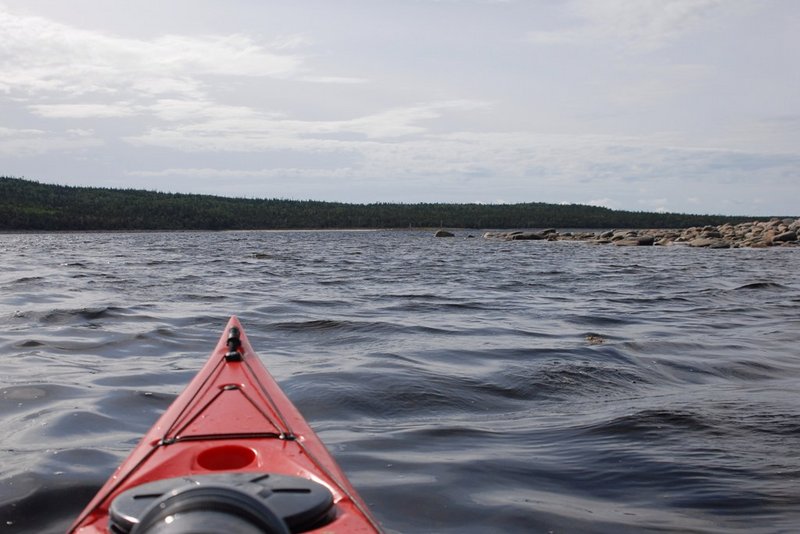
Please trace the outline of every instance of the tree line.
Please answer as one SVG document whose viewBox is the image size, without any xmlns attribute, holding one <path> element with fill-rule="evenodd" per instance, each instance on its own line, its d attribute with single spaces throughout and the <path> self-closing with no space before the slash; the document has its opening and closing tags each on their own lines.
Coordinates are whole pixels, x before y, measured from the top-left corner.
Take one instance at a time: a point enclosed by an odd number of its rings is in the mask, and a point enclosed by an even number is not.
<svg viewBox="0 0 800 534">
<path fill-rule="evenodd" d="M 77 231 L 102 230 L 213 230 L 378 228 L 434 228 L 441 227 L 482 229 L 537 228 L 672 228 L 745 222 L 753 217 L 622 211 L 600 207 L 574 204 L 567 205 L 536 202 L 513 204 L 389 203 L 354 204 L 335 202 L 234 198 L 206 195 L 165 193 L 141 190 L 53 185 L 11 177 L 0 177 L 0 230 Z"/>
</svg>

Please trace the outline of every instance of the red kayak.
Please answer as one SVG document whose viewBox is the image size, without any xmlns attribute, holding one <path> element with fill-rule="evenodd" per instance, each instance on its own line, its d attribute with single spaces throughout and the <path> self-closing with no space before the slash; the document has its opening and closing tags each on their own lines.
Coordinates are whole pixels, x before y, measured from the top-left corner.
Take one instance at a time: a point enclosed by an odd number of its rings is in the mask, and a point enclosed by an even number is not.
<svg viewBox="0 0 800 534">
<path fill-rule="evenodd" d="M 297 409 L 281 390 L 253 350 L 237 318 L 232 317 L 210 359 L 100 490 L 71 527 L 70 532 L 81 533 L 145 534 L 212 533 L 226 532 L 230 534 L 315 532 L 320 533 L 381 533 L 380 527 L 331 455 Z"/>
</svg>

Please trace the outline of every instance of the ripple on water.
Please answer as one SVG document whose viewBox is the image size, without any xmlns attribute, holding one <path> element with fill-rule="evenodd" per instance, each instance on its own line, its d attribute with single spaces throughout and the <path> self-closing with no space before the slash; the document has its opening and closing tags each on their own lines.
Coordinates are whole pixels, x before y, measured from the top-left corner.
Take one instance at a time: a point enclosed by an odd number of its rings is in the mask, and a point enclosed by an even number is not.
<svg viewBox="0 0 800 534">
<path fill-rule="evenodd" d="M 189 232 L 185 233 L 0 235 L 0 245 L 15 253 L 0 256 L 0 375 L 0 415 L 6 434 L 0 454 L 0 516 L 9 532 L 61 532 L 208 356 L 228 316 L 238 314 L 265 363 L 319 433 L 388 531 L 401 532 L 793 532 L 800 521 L 796 484 L 800 471 L 800 401 L 796 327 L 800 324 L 800 250 L 714 252 L 675 247 L 641 250 L 558 243 L 497 243 L 478 239 L 434 240 L 428 232 Z"/>
</svg>

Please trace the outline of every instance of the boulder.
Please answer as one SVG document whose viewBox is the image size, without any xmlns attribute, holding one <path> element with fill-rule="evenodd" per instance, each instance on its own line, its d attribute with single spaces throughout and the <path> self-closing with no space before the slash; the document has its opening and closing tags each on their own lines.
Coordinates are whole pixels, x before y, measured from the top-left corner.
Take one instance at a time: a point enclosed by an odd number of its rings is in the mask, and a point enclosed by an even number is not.
<svg viewBox="0 0 800 534">
<path fill-rule="evenodd" d="M 654 236 L 650 235 L 644 235 L 640 236 L 632 236 L 621 239 L 614 241 L 614 244 L 618 246 L 653 246 L 655 242 Z"/>
<path fill-rule="evenodd" d="M 510 236 L 509 240 L 541 240 L 546 239 L 546 236 L 538 233 L 532 232 L 520 232 Z"/>
<path fill-rule="evenodd" d="M 433 235 L 436 237 L 453 237 L 456 235 L 451 232 L 444 230 L 440 229 Z"/>
<path fill-rule="evenodd" d="M 730 248 L 730 243 L 724 240 L 715 238 L 706 238 L 700 237 L 692 240 L 687 243 L 691 247 L 723 248 Z"/>
<path fill-rule="evenodd" d="M 794 231 L 788 231 L 775 236 L 774 236 L 772 240 L 774 242 L 793 242 L 798 240 L 798 234 Z"/>
</svg>

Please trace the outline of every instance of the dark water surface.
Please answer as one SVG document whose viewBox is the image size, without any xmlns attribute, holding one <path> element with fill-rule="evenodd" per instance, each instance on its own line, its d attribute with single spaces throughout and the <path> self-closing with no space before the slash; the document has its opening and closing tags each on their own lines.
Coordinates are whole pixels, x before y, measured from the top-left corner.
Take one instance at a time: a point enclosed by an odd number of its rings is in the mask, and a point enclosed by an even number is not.
<svg viewBox="0 0 800 534">
<path fill-rule="evenodd" d="M 257 352 L 339 461 L 389 532 L 796 532 L 800 522 L 800 249 L 730 250 L 600 247 L 582 243 L 500 242 L 461 238 L 436 240 L 427 232 L 245 232 L 237 233 L 39 234 L 0 236 L 0 532 L 62 532 L 127 453 L 205 361 L 230 315 L 239 315 Z"/>
</svg>

